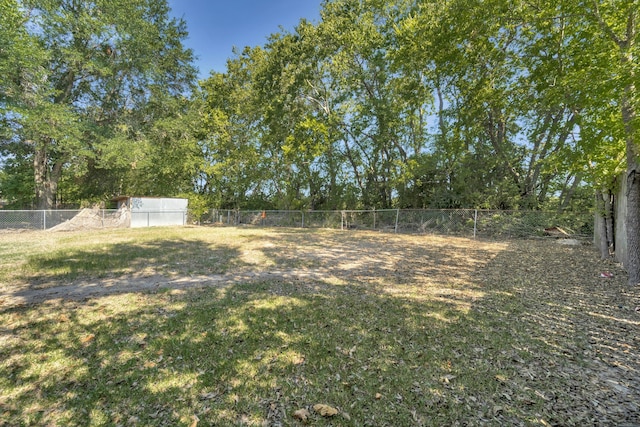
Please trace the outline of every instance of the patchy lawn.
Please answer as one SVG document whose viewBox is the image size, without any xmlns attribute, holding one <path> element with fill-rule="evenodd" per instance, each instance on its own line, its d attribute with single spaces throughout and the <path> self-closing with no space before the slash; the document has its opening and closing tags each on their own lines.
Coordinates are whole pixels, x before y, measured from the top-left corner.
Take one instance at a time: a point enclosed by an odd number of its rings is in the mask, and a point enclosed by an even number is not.
<svg viewBox="0 0 640 427">
<path fill-rule="evenodd" d="M 639 289 L 626 287 L 624 274 L 617 265 L 599 260 L 592 246 L 561 246 L 553 240 L 483 241 L 447 237 L 311 230 L 232 228 L 163 228 L 63 233 L 32 232 L 0 234 L 0 425 L 51 425 L 330 426 L 553 425 L 640 425 L 640 336 Z M 613 272 L 614 278 L 600 278 L 602 272 Z"/>
</svg>

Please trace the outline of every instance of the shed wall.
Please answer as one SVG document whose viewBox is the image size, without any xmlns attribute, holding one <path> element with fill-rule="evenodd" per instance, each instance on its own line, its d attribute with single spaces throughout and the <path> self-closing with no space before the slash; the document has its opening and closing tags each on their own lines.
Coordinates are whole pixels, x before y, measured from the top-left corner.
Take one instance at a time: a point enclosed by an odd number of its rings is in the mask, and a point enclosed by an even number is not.
<svg viewBox="0 0 640 427">
<path fill-rule="evenodd" d="M 130 198 L 131 220 L 131 227 L 134 228 L 157 226 L 186 225 L 188 199 L 132 197 Z"/>
</svg>

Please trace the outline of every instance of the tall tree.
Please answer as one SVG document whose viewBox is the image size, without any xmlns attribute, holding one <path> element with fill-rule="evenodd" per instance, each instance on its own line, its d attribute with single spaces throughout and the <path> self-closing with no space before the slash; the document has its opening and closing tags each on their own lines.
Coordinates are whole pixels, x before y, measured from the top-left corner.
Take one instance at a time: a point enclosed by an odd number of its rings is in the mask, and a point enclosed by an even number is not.
<svg viewBox="0 0 640 427">
<path fill-rule="evenodd" d="M 426 0 L 415 3 L 413 11 L 405 16 L 398 25 L 400 43 L 393 59 L 402 72 L 423 75 L 424 85 L 431 88 L 437 101 L 432 120 L 436 124 L 432 129 L 441 169 L 447 177 L 445 192 L 451 192 L 463 206 L 540 208 L 561 183 L 580 183 L 574 179 L 555 179 L 570 173 L 558 154 L 570 144 L 577 123 L 576 104 L 563 91 L 570 92 L 565 86 L 555 89 L 553 82 L 562 76 L 563 63 L 568 55 L 561 47 L 566 43 L 562 24 L 554 22 L 544 28 L 537 24 L 535 14 L 526 8 L 526 2 L 484 1 L 452 1 L 445 4 Z"/>
<path fill-rule="evenodd" d="M 637 90 L 639 71 L 638 59 L 640 55 L 640 5 L 636 2 L 619 1 L 603 2 L 592 0 L 581 5 L 594 28 L 594 38 L 607 39 L 606 50 L 593 52 L 597 55 L 608 56 L 609 52 L 614 53 L 604 75 L 619 82 L 614 88 L 613 93 L 599 93 L 604 97 L 598 97 L 603 103 L 612 102 L 619 106 L 623 126 L 626 152 L 627 210 L 626 214 L 627 238 L 627 268 L 629 275 L 628 281 L 630 285 L 640 285 L 640 127 L 638 121 L 638 112 L 640 108 L 640 99 Z"/>
<path fill-rule="evenodd" d="M 395 71 L 388 57 L 396 47 L 394 24 L 406 10 L 404 1 L 383 2 L 372 0 L 342 0 L 323 3 L 322 22 L 318 25 L 317 42 L 324 47 L 326 80 L 334 97 L 333 101 L 328 103 L 341 140 L 340 152 L 350 169 L 351 180 L 357 186 L 362 205 L 367 207 L 386 208 L 394 204 L 394 196 L 398 190 L 407 186 L 409 156 L 416 156 L 422 151 L 424 141 L 419 124 L 424 118 L 423 104 L 429 101 L 429 97 L 421 98 L 426 93 L 418 89 L 418 94 L 413 95 L 413 89 L 420 88 L 412 80 Z"/>
<path fill-rule="evenodd" d="M 169 98 L 175 98 L 188 91 L 195 78 L 191 52 L 183 47 L 182 41 L 187 35 L 184 22 L 170 18 L 166 0 L 24 0 L 19 3 L 23 29 L 47 54 L 38 58 L 38 73 L 21 76 L 19 97 L 10 112 L 3 114 L 14 134 L 11 140 L 4 139 L 2 149 L 6 152 L 11 150 L 11 142 L 29 147 L 34 179 L 36 206 L 47 209 L 54 205 L 59 183 L 66 168 L 73 164 L 88 163 L 89 168 L 108 169 L 119 164 L 128 169 L 135 168 L 136 156 L 145 151 L 145 144 L 154 145 L 152 126 L 159 119 L 175 115 L 175 111 L 168 112 L 164 107 L 152 110 L 148 107 L 153 100 L 163 102 Z M 119 162 L 107 164 L 108 153 L 118 152 Z"/>
<path fill-rule="evenodd" d="M 228 61 L 227 73 L 212 73 L 209 78 L 201 82 L 202 118 L 199 136 L 202 161 L 196 186 L 198 192 L 209 197 L 215 205 L 224 208 L 241 208 L 254 207 L 247 203 L 248 199 L 263 199 L 264 188 L 268 173 L 264 166 L 264 154 L 261 150 L 260 137 L 260 115 L 254 87 L 254 78 L 255 70 L 263 59 L 264 53 L 262 48 L 247 49 L 235 58 Z"/>
<path fill-rule="evenodd" d="M 591 181 L 600 194 L 608 194 L 614 191 L 622 159 L 626 169 L 627 199 L 627 210 L 626 215 L 628 255 L 627 266 L 630 285 L 640 284 L 640 179 L 638 179 L 640 146 L 637 117 L 638 105 L 637 81 L 638 77 L 638 23 L 640 6 L 634 1 L 565 0 L 558 2 L 528 2 L 527 22 L 534 30 L 533 37 L 538 45 L 545 45 L 548 56 L 562 62 L 561 72 L 547 73 L 546 78 L 553 86 L 558 99 L 571 98 L 573 107 L 571 113 L 576 119 L 578 137 L 573 152 L 563 152 L 564 156 L 574 163 L 573 170 L 580 170 L 585 178 Z M 562 34 L 562 42 L 553 48 L 553 39 L 558 40 L 557 34 Z M 560 31 L 548 31 L 553 27 Z"/>
</svg>

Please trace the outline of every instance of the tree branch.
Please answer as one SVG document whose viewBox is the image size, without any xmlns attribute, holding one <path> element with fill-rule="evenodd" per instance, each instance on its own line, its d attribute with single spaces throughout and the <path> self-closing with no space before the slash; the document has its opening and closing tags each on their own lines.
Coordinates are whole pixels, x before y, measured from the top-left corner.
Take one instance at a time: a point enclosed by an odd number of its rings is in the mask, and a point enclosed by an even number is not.
<svg viewBox="0 0 640 427">
<path fill-rule="evenodd" d="M 619 37 L 615 33 L 611 27 L 605 22 L 600 12 L 597 0 L 593 0 L 594 12 L 595 16 L 602 31 L 604 31 L 618 46 L 620 48 L 624 50 L 628 47 L 629 39 L 624 40 Z"/>
</svg>

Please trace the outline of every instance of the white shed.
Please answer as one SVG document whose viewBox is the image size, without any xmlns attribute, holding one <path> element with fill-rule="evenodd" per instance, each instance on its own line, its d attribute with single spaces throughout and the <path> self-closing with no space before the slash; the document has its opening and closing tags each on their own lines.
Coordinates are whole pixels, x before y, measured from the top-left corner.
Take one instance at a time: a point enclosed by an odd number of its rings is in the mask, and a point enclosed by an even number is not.
<svg viewBox="0 0 640 427">
<path fill-rule="evenodd" d="M 131 215 L 131 221 L 130 226 L 134 228 L 156 226 L 185 225 L 187 221 L 187 215 L 188 199 L 176 198 L 131 197 L 121 197 L 116 200 L 120 209 L 126 206 L 130 211 Z"/>
</svg>

